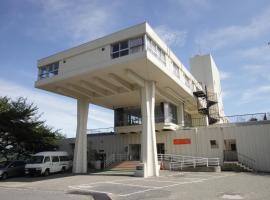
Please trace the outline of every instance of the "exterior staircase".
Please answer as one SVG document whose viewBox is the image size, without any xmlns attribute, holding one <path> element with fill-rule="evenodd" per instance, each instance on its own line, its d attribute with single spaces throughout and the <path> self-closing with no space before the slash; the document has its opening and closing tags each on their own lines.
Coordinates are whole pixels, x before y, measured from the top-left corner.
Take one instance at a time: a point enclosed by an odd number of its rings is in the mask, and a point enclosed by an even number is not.
<svg viewBox="0 0 270 200">
<path fill-rule="evenodd" d="M 234 171 L 252 172 L 254 172 L 254 169 L 251 168 L 238 161 L 225 161 L 223 164 L 225 170 L 228 169 Z"/>
</svg>

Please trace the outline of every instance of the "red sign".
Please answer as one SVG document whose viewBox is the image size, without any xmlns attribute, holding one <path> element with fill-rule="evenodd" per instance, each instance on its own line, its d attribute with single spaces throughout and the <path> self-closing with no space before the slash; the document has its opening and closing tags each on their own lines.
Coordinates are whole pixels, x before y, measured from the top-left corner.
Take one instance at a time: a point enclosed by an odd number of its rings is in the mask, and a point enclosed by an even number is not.
<svg viewBox="0 0 270 200">
<path fill-rule="evenodd" d="M 185 138 L 181 139 L 174 139 L 173 142 L 174 145 L 189 144 L 191 144 L 191 139 L 189 138 Z"/>
</svg>

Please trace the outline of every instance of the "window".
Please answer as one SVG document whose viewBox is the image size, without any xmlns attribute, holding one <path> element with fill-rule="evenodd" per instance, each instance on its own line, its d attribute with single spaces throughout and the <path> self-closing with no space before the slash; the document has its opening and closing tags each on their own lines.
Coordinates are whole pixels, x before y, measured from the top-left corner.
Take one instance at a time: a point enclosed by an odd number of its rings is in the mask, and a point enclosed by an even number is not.
<svg viewBox="0 0 270 200">
<path fill-rule="evenodd" d="M 30 160 L 29 164 L 38 164 L 43 162 L 44 156 L 32 156 Z"/>
<path fill-rule="evenodd" d="M 44 163 L 49 162 L 50 162 L 50 157 L 48 156 L 46 156 L 44 160 Z"/>
<path fill-rule="evenodd" d="M 216 140 L 210 140 L 211 149 L 212 148 L 218 148 L 218 145 Z"/>
<path fill-rule="evenodd" d="M 42 65 L 39 69 L 39 79 L 42 79 L 52 77 L 56 75 L 58 75 L 59 66 L 59 62 L 60 61 L 56 62 L 43 66 Z"/>
<path fill-rule="evenodd" d="M 151 38 L 147 36 L 147 50 L 150 52 L 155 56 L 162 62 L 165 64 L 165 53 Z"/>
<path fill-rule="evenodd" d="M 52 158 L 52 162 L 59 162 L 59 157 L 57 156 L 53 156 Z"/>
<path fill-rule="evenodd" d="M 60 156 L 60 161 L 69 161 L 69 157 L 67 156 Z"/>
<path fill-rule="evenodd" d="M 134 53 L 138 52 L 143 50 L 143 37 L 137 37 L 139 38 L 135 38 L 119 42 L 111 45 L 111 55 L 112 59 L 120 57 Z"/>
<path fill-rule="evenodd" d="M 174 62 L 173 65 L 173 72 L 179 79 L 180 75 L 179 72 L 179 68 Z"/>
</svg>

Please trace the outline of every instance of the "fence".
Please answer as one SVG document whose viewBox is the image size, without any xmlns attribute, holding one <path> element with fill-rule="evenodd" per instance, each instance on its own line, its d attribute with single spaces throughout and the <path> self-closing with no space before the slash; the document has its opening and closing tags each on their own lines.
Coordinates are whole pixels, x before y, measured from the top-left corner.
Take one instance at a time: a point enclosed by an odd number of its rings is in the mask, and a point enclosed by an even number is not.
<svg viewBox="0 0 270 200">
<path fill-rule="evenodd" d="M 161 161 L 168 161 L 170 170 L 176 170 L 180 169 L 181 170 L 186 167 L 193 167 L 193 168 L 205 166 L 205 167 L 214 166 L 218 166 L 220 165 L 220 161 L 219 158 L 207 158 L 201 157 L 185 156 L 181 155 L 165 154 L 158 154 L 158 160 Z"/>
</svg>

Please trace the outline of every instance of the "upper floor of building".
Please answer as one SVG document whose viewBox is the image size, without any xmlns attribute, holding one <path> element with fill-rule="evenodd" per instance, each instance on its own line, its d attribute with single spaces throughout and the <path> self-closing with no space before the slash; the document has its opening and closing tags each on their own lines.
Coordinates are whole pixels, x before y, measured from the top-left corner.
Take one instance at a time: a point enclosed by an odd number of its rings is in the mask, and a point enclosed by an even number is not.
<svg viewBox="0 0 270 200">
<path fill-rule="evenodd" d="M 92 103 L 115 110 L 119 108 L 136 107 L 140 106 L 140 94 L 139 90 L 140 86 L 134 79 L 147 80 L 155 81 L 156 85 L 156 104 L 166 102 L 176 106 L 180 103 L 184 103 L 185 112 L 193 116 L 199 115 L 198 109 L 198 105 L 204 106 L 205 102 L 193 95 L 197 91 L 203 91 L 205 88 L 202 83 L 193 76 L 171 50 L 153 30 L 148 23 L 142 23 L 114 33 L 98 39 L 38 60 L 38 78 L 34 85 L 38 88 L 74 98 L 82 98 L 87 99 Z"/>
</svg>

